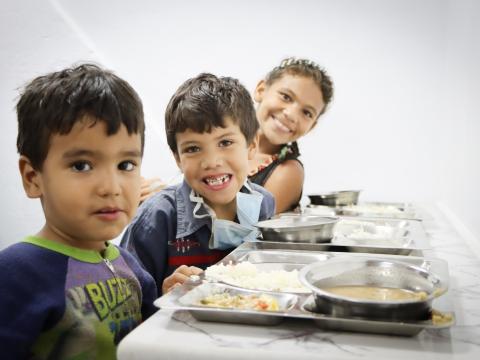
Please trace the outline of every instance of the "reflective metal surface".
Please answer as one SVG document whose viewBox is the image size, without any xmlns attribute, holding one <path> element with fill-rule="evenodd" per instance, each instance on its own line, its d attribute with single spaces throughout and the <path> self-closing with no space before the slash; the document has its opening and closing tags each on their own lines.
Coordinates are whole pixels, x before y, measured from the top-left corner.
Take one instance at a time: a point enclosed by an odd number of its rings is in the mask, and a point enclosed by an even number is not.
<svg viewBox="0 0 480 360">
<path fill-rule="evenodd" d="M 434 320 L 430 313 L 424 320 L 412 319 L 396 320 L 392 319 L 366 318 L 334 315 L 320 312 L 312 294 L 296 294 L 261 291 L 268 294 L 280 295 L 280 302 L 287 304 L 282 311 L 265 312 L 231 309 L 233 308 L 210 308 L 196 305 L 194 300 L 199 294 L 194 292 L 196 288 L 206 285 L 205 289 L 220 285 L 225 289 L 225 285 L 206 283 L 201 277 L 195 281 L 188 281 L 184 284 L 175 288 L 155 301 L 155 305 L 163 309 L 176 310 L 187 310 L 197 319 L 203 321 L 217 321 L 231 323 L 246 323 L 256 325 L 274 325 L 286 318 L 315 322 L 322 329 L 409 336 L 414 336 L 424 329 L 441 329 L 451 327 L 455 322 L 455 316 L 448 292 L 443 296 L 433 299 L 433 308 L 436 314 L 444 315 L 443 321 L 439 322 Z M 323 263 L 327 264 L 342 259 L 347 262 L 374 260 L 382 262 L 400 261 L 426 272 L 436 274 L 443 284 L 442 289 L 446 289 L 448 282 L 448 265 L 444 260 L 410 256 L 378 255 L 355 253 L 322 252 L 318 250 L 325 248 L 324 244 L 285 243 L 275 242 L 249 242 L 241 245 L 219 263 L 232 264 L 247 260 L 266 269 L 287 269 L 291 266 L 298 269 L 304 264 Z M 226 286 L 237 291 L 245 291 L 245 289 Z"/>
<path fill-rule="evenodd" d="M 263 238 L 271 241 L 290 242 L 317 243 L 326 242 L 332 240 L 334 227 L 338 220 L 336 217 L 313 216 L 295 215 L 290 215 L 274 218 L 274 219 L 262 221 L 256 224 L 257 228 L 261 231 Z"/>
<path fill-rule="evenodd" d="M 345 191 L 338 191 L 320 194 L 315 194 L 307 195 L 310 199 L 311 204 L 316 205 L 336 206 L 353 205 L 357 204 L 360 192 L 360 190 L 347 190 Z"/>
<path fill-rule="evenodd" d="M 366 217 L 381 218 L 414 219 L 421 220 L 421 218 L 412 205 L 408 203 L 380 202 L 360 202 L 362 203 L 338 207 L 335 210 L 337 215 L 353 216 Z"/>
<path fill-rule="evenodd" d="M 274 325 L 279 323 L 283 320 L 284 316 L 279 316 L 290 310 L 297 303 L 298 299 L 296 295 L 284 293 L 261 292 L 257 291 L 237 288 L 222 284 L 210 283 L 205 283 L 193 289 L 178 299 L 179 304 L 189 308 L 192 315 L 198 320 L 209 321 L 235 323 L 242 323 L 262 325 Z M 226 293 L 232 296 L 238 295 L 265 294 L 276 299 L 279 306 L 279 311 L 265 311 L 217 307 L 205 306 L 200 304 L 200 300 L 208 296 L 220 293 Z"/>
<path fill-rule="evenodd" d="M 447 285 L 441 281 L 438 277 L 426 269 L 409 264 L 394 260 L 386 260 L 370 258 L 358 259 L 344 257 L 323 262 L 313 263 L 303 268 L 300 273 L 300 281 L 313 292 L 318 311 L 325 314 L 342 317 L 355 317 L 371 319 L 394 320 L 423 320 L 428 318 L 431 310 L 432 300 L 446 291 Z M 326 289 L 337 286 L 363 286 L 398 289 L 416 292 L 422 292 L 426 295 L 419 299 L 397 300 L 368 300 L 338 295 L 331 292 Z"/>
</svg>

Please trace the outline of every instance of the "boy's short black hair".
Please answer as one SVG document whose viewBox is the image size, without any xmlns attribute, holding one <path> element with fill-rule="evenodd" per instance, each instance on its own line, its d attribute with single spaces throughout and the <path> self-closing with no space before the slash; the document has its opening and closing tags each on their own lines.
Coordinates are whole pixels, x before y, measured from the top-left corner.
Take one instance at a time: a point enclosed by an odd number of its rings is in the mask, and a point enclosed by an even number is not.
<svg viewBox="0 0 480 360">
<path fill-rule="evenodd" d="M 78 66 L 47 74 L 36 78 L 26 85 L 17 104 L 18 129 L 17 148 L 19 154 L 28 157 L 35 169 L 40 170 L 48 153 L 50 137 L 54 134 L 68 134 L 76 123 L 87 116 L 95 122 L 102 121 L 107 125 L 107 135 L 116 134 L 122 124 L 126 126 L 128 134 L 141 134 L 142 152 L 144 145 L 144 118 L 142 102 L 133 88 L 124 80 L 120 78 L 113 73 L 94 64 L 83 64 Z"/>
<path fill-rule="evenodd" d="M 165 126 L 168 145 L 174 154 L 177 154 L 176 134 L 183 132 L 189 129 L 198 133 L 211 132 L 213 127 L 225 127 L 225 118 L 230 117 L 234 123 L 239 125 L 241 131 L 245 137 L 248 145 L 252 142 L 259 128 L 252 99 L 245 87 L 236 79 L 229 77 L 220 77 L 207 73 L 203 73 L 188 80 L 181 85 L 170 100 L 166 110 L 165 119 Z"/>
</svg>

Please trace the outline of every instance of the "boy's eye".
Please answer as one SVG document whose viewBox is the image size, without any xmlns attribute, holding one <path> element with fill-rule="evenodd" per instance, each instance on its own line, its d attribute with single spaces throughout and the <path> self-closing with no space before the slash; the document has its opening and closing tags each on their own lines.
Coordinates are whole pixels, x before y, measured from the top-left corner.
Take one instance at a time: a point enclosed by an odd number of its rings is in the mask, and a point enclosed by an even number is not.
<svg viewBox="0 0 480 360">
<path fill-rule="evenodd" d="M 124 171 L 132 171 L 136 168 L 136 164 L 134 162 L 130 161 L 123 161 L 118 165 L 118 169 Z"/>
<path fill-rule="evenodd" d="M 199 151 L 201 149 L 197 146 L 190 146 L 188 147 L 183 149 L 183 152 L 186 153 L 194 153 Z"/>
<path fill-rule="evenodd" d="M 84 161 L 78 161 L 74 163 L 69 167 L 74 171 L 77 172 L 84 172 L 92 170 L 92 167 L 88 162 Z"/>
<path fill-rule="evenodd" d="M 225 139 L 226 140 L 221 140 L 219 144 L 220 147 L 227 147 L 233 144 L 233 141 Z"/>
</svg>

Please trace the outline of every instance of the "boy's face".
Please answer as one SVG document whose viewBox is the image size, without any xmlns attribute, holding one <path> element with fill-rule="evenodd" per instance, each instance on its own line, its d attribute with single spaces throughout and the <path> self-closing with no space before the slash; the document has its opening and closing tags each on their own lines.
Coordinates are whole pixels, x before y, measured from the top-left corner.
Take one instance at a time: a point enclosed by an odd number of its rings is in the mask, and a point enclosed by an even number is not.
<svg viewBox="0 0 480 360">
<path fill-rule="evenodd" d="M 211 132 L 198 133 L 189 129 L 176 135 L 177 147 L 176 161 L 180 169 L 184 174 L 185 179 L 192 189 L 201 195 L 205 201 L 216 213 L 220 217 L 235 206 L 237 193 L 243 185 L 247 177 L 248 167 L 248 161 L 252 159 L 256 150 L 256 140 L 248 145 L 245 137 L 237 124 L 227 117 L 224 122 L 225 128 L 218 127 L 212 128 Z"/>
<path fill-rule="evenodd" d="M 134 215 L 139 201 L 140 189 L 141 139 L 139 134 L 129 135 L 124 124 L 115 135 L 106 136 L 106 125 L 99 120 L 94 126 L 88 118 L 75 124 L 70 133 L 63 135 L 56 134 L 51 136 L 49 150 L 41 171 L 33 170 L 23 156 L 19 161 L 27 196 L 41 199 L 46 219 L 46 223 L 39 236 L 75 247 L 87 249 L 100 250 L 105 247 L 105 242 L 118 236 Z"/>
<path fill-rule="evenodd" d="M 279 145 L 294 141 L 304 135 L 311 130 L 322 110 L 325 106 L 321 92 L 318 86 L 313 79 L 302 76 L 287 74 L 276 80 L 268 87 L 263 80 L 258 84 L 254 94 L 255 99 L 259 104 L 257 110 L 257 117 L 259 121 L 262 132 L 272 144 Z"/>
</svg>

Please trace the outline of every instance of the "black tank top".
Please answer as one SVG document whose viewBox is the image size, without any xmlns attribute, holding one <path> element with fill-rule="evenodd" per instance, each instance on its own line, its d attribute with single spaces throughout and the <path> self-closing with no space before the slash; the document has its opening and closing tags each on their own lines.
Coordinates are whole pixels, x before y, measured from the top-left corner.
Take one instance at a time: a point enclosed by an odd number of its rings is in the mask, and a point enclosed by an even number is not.
<svg viewBox="0 0 480 360">
<path fill-rule="evenodd" d="M 260 167 L 258 171 L 254 174 L 248 176 L 250 181 L 259 185 L 264 186 L 270 176 L 276 168 L 280 164 L 287 160 L 295 160 L 299 162 L 303 166 L 302 162 L 298 158 L 300 154 L 297 142 L 292 142 L 294 143 L 285 144 L 281 149 L 278 154 L 272 156 L 273 160 L 268 166 L 264 167 Z M 299 206 L 301 194 L 298 201 L 294 204 L 290 210 L 293 210 Z"/>
</svg>

